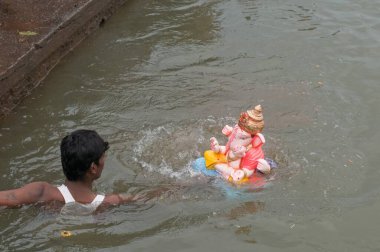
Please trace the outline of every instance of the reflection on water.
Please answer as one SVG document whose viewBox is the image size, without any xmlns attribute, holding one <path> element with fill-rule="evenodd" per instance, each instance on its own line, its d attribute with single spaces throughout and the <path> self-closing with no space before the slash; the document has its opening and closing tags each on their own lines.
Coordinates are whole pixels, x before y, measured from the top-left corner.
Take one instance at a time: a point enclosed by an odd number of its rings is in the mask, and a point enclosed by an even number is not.
<svg viewBox="0 0 380 252">
<path fill-rule="evenodd" d="M 18 109 L 0 124 L 1 189 L 18 187 L 30 181 L 45 180 L 58 185 L 63 182 L 58 149 L 60 139 L 70 131 L 81 128 L 95 129 L 111 143 L 107 163 L 101 179 L 95 184 L 99 192 L 139 192 L 158 187 L 171 188 L 168 192 L 147 202 L 120 206 L 89 216 L 64 216 L 48 207 L 30 206 L 14 209 L 0 209 L 1 236 L 0 251 L 26 250 L 31 251 L 55 250 L 188 251 L 218 250 L 259 251 L 372 251 L 380 247 L 376 235 L 367 235 L 358 242 L 358 230 L 377 235 L 379 229 L 376 221 L 359 222 L 363 215 L 375 221 L 378 210 L 379 180 L 377 145 L 379 139 L 377 109 L 379 105 L 379 32 L 378 2 L 364 1 L 359 5 L 351 1 L 288 1 L 284 2 L 237 0 L 233 1 L 217 0 L 151 1 L 129 1 L 100 31 L 84 42 L 64 60 Z M 267 156 L 277 161 L 279 165 L 263 188 L 234 188 L 220 180 L 205 177 L 192 171 L 191 163 L 209 147 L 208 139 L 214 135 L 222 142 L 226 140 L 220 131 L 225 124 L 234 124 L 240 112 L 260 103 L 264 109 Z M 73 236 L 65 239 L 59 235 L 62 230 L 72 231 Z"/>
</svg>

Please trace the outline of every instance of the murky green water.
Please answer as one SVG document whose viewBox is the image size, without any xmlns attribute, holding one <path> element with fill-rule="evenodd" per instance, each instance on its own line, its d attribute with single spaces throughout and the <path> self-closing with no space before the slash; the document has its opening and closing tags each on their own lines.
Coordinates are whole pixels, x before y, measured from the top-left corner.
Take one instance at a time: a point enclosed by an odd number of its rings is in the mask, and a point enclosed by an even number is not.
<svg viewBox="0 0 380 252">
<path fill-rule="evenodd" d="M 99 32 L 73 51 L 13 114 L 0 123 L 1 159 L 1 189 L 17 187 L 29 182 L 43 180 L 58 184 L 63 183 L 58 146 L 61 138 L 70 131 L 81 128 L 95 129 L 111 144 L 105 169 L 96 189 L 102 192 L 124 192 L 171 184 L 186 185 L 180 189 L 174 186 L 170 194 L 144 204 L 124 205 L 94 216 L 82 217 L 67 217 L 45 208 L 30 206 L 19 209 L 0 209 L 1 236 L 0 251 L 109 251 L 376 251 L 380 249 L 379 232 L 380 193 L 378 111 L 380 104 L 380 61 L 380 19 L 378 12 L 380 4 L 375 1 L 310 1 L 216 0 L 156 1 L 129 1 Z M 239 113 L 258 103 L 263 105 L 266 124 L 266 154 L 281 165 L 265 189 L 258 192 L 243 192 L 233 197 L 226 195 L 219 181 L 210 181 L 191 172 L 191 164 L 208 146 L 208 139 L 214 135 L 223 140 L 220 130 L 225 123 L 233 124 Z M 60 237 L 60 230 L 71 230 L 75 236 L 65 239 Z"/>
</svg>

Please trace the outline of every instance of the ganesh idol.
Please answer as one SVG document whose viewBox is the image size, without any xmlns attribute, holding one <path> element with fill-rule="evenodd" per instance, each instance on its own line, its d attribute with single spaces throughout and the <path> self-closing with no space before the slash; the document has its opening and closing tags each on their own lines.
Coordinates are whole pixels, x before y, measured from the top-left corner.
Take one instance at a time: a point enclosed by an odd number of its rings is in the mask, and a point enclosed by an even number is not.
<svg viewBox="0 0 380 252">
<path fill-rule="evenodd" d="M 210 144 L 211 150 L 206 151 L 204 154 L 207 169 L 214 169 L 226 179 L 233 182 L 238 182 L 247 179 L 258 171 L 264 174 L 270 174 L 271 168 L 265 158 L 262 147 L 265 143 L 264 135 L 261 133 L 264 127 L 264 123 L 261 105 L 257 105 L 251 110 L 241 113 L 238 123 L 232 127 L 227 125 L 222 129 L 222 133 L 229 138 L 226 145 L 220 145 L 215 137 L 210 138 Z"/>
</svg>

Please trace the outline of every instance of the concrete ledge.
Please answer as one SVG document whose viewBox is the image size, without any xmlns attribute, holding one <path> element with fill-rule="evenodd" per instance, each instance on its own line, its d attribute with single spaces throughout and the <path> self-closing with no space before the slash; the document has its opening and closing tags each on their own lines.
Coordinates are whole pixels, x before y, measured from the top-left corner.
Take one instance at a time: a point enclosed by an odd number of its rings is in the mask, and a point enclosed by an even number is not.
<svg viewBox="0 0 380 252">
<path fill-rule="evenodd" d="M 56 3 L 61 5 L 76 4 L 74 9 L 60 15 L 64 16 L 59 23 L 44 34 L 39 34 L 39 37 L 32 38 L 28 48 L 20 46 L 15 48 L 16 55 L 9 55 L 9 60 L 4 62 L 7 66 L 0 66 L 0 118 L 4 117 L 13 109 L 41 82 L 60 60 L 64 56 L 90 34 L 101 26 L 120 6 L 124 4 L 127 0 L 98 0 L 76 1 L 63 0 Z M 6 7 L 3 2 L 0 5 L 0 11 L 4 12 L 4 8 L 11 8 L 16 1 L 20 5 L 30 5 L 47 1 L 36 0 L 30 1 L 25 1 L 10 0 Z M 0 33 L 5 30 L 7 19 L 2 18 L 0 21 Z M 10 15 L 24 15 L 21 13 L 17 13 L 17 6 L 16 11 Z M 20 36 L 19 31 L 15 30 L 13 35 Z M 7 36 L 1 36 L 0 41 L 7 38 Z M 6 45 L 1 50 L 9 50 Z M 6 52 L 2 52 L 0 56 L 7 55 Z M 41 13 L 41 15 L 49 15 L 49 13 Z M 17 59 L 17 53 L 19 53 L 19 57 Z M 50 13 L 54 13 L 53 9 Z M 10 43 L 8 47 L 12 46 Z"/>
</svg>

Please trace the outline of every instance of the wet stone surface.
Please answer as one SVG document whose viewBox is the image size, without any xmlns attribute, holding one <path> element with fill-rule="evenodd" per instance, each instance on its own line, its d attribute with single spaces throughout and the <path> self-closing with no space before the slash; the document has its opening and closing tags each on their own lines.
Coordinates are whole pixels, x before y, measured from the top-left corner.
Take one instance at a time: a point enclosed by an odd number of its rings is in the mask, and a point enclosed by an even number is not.
<svg viewBox="0 0 380 252">
<path fill-rule="evenodd" d="M 48 34 L 53 31 L 75 11 L 90 0 L 60 0 L 50 1 L 28 0 L 2 0 L 0 4 L 0 73 L 4 72 L 26 53 L 35 46 L 38 41 L 42 39 Z"/>
<path fill-rule="evenodd" d="M 5 0 L 0 2 L 0 115 L 1 119 L 12 111 L 41 81 L 58 62 L 65 55 L 91 33 L 99 28 L 120 6 L 128 0 L 58 0 L 52 1 L 30 0 Z"/>
</svg>

